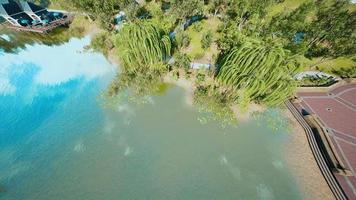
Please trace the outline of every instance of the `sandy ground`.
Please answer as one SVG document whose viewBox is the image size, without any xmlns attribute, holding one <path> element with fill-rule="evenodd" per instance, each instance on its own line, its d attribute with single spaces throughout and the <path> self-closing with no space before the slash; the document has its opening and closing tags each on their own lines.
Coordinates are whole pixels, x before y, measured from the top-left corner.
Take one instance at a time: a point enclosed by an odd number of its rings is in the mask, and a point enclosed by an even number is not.
<svg viewBox="0 0 356 200">
<path fill-rule="evenodd" d="M 169 84 L 173 84 L 182 88 L 183 88 L 186 93 L 185 98 L 186 103 L 190 106 L 193 106 L 194 100 L 194 94 L 195 86 L 193 82 L 188 80 L 184 78 L 180 78 L 177 80 L 175 80 L 171 74 L 172 73 L 168 73 L 163 79 L 164 82 Z"/>
<path fill-rule="evenodd" d="M 304 196 L 304 199 L 311 200 L 330 200 L 335 199 L 332 192 L 329 187 L 320 170 L 315 160 L 311 150 L 304 130 L 287 108 L 284 111 L 285 116 L 289 119 L 290 122 L 293 127 L 293 131 L 289 139 L 285 145 L 285 157 L 288 165 L 296 179 L 301 191 Z"/>
</svg>

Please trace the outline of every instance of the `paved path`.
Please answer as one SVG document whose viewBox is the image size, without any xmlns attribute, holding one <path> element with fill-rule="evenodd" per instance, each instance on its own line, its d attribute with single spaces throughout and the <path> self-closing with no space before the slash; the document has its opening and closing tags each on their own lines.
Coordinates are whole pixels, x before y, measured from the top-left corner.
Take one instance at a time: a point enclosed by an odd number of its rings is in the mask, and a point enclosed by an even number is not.
<svg viewBox="0 0 356 200">
<path fill-rule="evenodd" d="M 294 103 L 294 105 L 298 110 L 301 113 L 303 109 L 312 114 L 316 115 L 327 130 L 327 132 L 337 152 L 336 152 L 342 160 L 343 164 L 352 172 L 352 176 L 342 176 L 334 173 L 334 175 L 350 200 L 356 200 L 356 84 L 349 84 L 335 88 L 327 92 L 303 92 L 296 94 L 301 101 L 300 103 Z"/>
</svg>

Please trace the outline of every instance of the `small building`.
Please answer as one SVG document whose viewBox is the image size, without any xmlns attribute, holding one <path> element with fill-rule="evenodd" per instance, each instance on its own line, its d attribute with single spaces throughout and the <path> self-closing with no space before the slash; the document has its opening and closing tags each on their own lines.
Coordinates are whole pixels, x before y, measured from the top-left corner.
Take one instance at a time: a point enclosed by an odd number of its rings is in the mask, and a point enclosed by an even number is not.
<svg viewBox="0 0 356 200">
<path fill-rule="evenodd" d="M 18 21 L 22 20 L 26 20 L 31 19 L 28 15 L 24 14 L 23 15 L 23 11 L 17 3 L 18 2 L 16 2 L 12 0 L 0 0 L 0 16 L 4 18 L 7 22 L 14 26 L 21 26 L 20 22 Z"/>
<path fill-rule="evenodd" d="M 39 6 L 30 2 L 22 1 L 23 0 L 19 1 L 19 2 L 24 12 L 28 15 L 34 20 L 42 21 L 41 20 L 41 16 L 47 12 L 46 8 Z"/>
<path fill-rule="evenodd" d="M 29 31 L 42 33 L 46 33 L 55 28 L 59 26 L 71 24 L 73 16 L 68 13 L 64 11 L 52 11 L 40 6 L 33 3 L 22 0 L 0 0 L 0 17 L 6 21 L 2 23 L 5 27 L 10 28 L 17 30 Z"/>
</svg>

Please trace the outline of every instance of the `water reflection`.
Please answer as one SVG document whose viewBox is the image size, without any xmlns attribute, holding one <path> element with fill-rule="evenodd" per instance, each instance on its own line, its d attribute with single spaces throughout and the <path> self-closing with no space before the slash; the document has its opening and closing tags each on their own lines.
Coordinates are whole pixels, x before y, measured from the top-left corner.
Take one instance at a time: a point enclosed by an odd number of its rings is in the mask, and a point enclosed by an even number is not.
<svg viewBox="0 0 356 200">
<path fill-rule="evenodd" d="M 0 114 L 0 146 L 5 147 L 4 145 L 17 141 L 42 126 L 45 121 L 52 115 L 57 112 L 61 104 L 74 96 L 73 91 L 77 87 L 77 93 L 98 85 L 95 81 L 106 75 L 115 73 L 115 67 L 108 62 L 103 55 L 96 53 L 83 51 L 84 47 L 90 43 L 90 37 L 85 37 L 81 39 L 74 38 L 68 43 L 58 46 L 49 46 L 37 44 L 31 46 L 27 45 L 25 49 L 18 52 L 17 54 L 11 53 L 0 52 Z M 0 167 L 9 162 L 5 159 L 2 163 L 0 159 Z"/>
<path fill-rule="evenodd" d="M 5 95 L 10 95 L 15 93 L 19 87 L 21 92 L 26 88 L 23 87 L 31 87 L 33 92 L 40 85 L 53 86 L 66 83 L 67 82 L 78 78 L 82 78 L 86 80 L 90 80 L 102 76 L 110 71 L 114 70 L 106 60 L 104 56 L 100 54 L 87 52 L 83 52 L 83 48 L 91 42 L 89 36 L 82 39 L 71 39 L 70 42 L 63 45 L 54 47 L 41 45 L 37 44 L 32 46 L 26 46 L 28 48 L 15 54 L 5 53 L 0 53 L 0 63 L 2 63 L 2 67 L 0 69 L 0 94 Z"/>
<path fill-rule="evenodd" d="M 256 121 L 241 124 L 238 128 L 228 126 L 224 129 L 215 122 L 200 123 L 197 119 L 205 116 L 192 106 L 186 106 L 184 92 L 181 88 L 158 85 L 155 93 L 143 96 L 145 104 L 139 105 L 130 100 L 130 94 L 124 92 L 120 103 L 108 108 L 101 107 L 98 96 L 106 88 L 114 73 L 110 73 L 113 68 L 102 55 L 82 52 L 83 47 L 89 43 L 89 38 L 70 40 L 70 43 L 55 47 L 40 45 L 28 46 L 17 54 L 1 53 L 0 58 L 1 64 L 5 63 L 0 74 L 2 91 L 0 95 L 0 187 L 5 186 L 7 191 L 0 193 L 0 199 L 13 200 L 23 199 L 34 200 L 52 200 L 73 199 L 77 200 L 118 199 L 300 199 L 297 187 L 287 168 L 283 166 L 282 147 L 283 141 L 287 134 L 282 129 L 274 130 L 268 128 L 268 120 L 262 117 Z M 133 85 L 133 91 L 142 91 Z M 55 59 L 60 55 L 62 59 Z M 270 134 L 276 132 L 280 134 Z"/>
<path fill-rule="evenodd" d="M 43 34 L 28 32 L 21 32 L 5 29 L 0 27 L 0 48 L 4 51 L 8 53 L 14 53 L 26 48 L 27 46 L 35 44 L 41 44 L 49 46 L 56 46 L 64 44 L 70 41 L 71 38 L 80 38 L 84 37 L 85 29 L 84 27 L 73 27 L 69 29 L 60 27 L 48 34 Z"/>
</svg>

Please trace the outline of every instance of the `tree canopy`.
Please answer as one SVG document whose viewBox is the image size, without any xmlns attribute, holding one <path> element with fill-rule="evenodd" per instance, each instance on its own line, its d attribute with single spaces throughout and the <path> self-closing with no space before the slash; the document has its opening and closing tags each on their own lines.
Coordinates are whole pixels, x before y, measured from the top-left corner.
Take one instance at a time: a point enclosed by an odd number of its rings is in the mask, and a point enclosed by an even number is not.
<svg viewBox="0 0 356 200">
<path fill-rule="evenodd" d="M 288 97 L 293 94 L 296 83 L 293 78 L 293 76 L 299 69 L 299 65 L 294 60 L 289 57 L 287 52 L 283 49 L 281 45 L 253 41 L 244 43 L 241 47 L 232 49 L 229 53 L 224 56 L 221 63 L 221 67 L 218 73 L 217 78 L 219 82 L 232 92 L 238 102 L 244 104 L 251 101 L 255 101 L 269 105 L 276 105 Z"/>
<path fill-rule="evenodd" d="M 351 5 L 350 0 L 306 0 L 294 2 L 292 7 L 287 7 L 293 0 L 162 0 L 148 1 L 108 0 L 79 0 L 71 2 L 77 9 L 100 21 L 104 27 L 108 29 L 112 26 L 113 16 L 120 11 L 125 11 L 127 20 L 120 30 L 111 34 L 116 38 L 115 45 L 124 73 L 131 79 L 126 79 L 125 83 L 136 77 L 147 77 L 151 80 L 156 80 L 155 74 L 162 75 L 162 70 L 171 69 L 166 67 L 169 58 L 173 57 L 176 62 L 173 66 L 190 70 L 191 62 L 208 62 L 212 65 L 210 74 L 214 73 L 212 69 L 218 68 L 217 76 L 209 78 L 215 82 L 205 89 L 214 88 L 214 94 L 224 95 L 224 100 L 230 97 L 235 101 L 241 104 L 253 101 L 270 105 L 277 105 L 292 95 L 297 84 L 293 79 L 294 74 L 302 67 L 298 62 L 321 60 L 325 58 L 348 57 L 348 59 L 355 55 L 356 27 L 356 15 L 355 9 L 350 9 Z M 94 37 L 94 46 L 99 50 L 112 47 L 110 40 L 106 40 L 104 35 Z M 197 44 L 205 50 L 198 56 L 192 56 Z M 354 70 L 341 68 L 342 76 L 354 74 Z M 215 28 L 197 26 L 204 23 Z M 218 63 L 212 62 L 218 57 Z M 66 2 L 67 0 L 52 0 Z M 190 24 L 194 31 L 190 31 Z"/>
<path fill-rule="evenodd" d="M 313 20 L 310 26 L 309 49 L 309 56 L 331 56 L 336 57 L 342 55 L 348 55 L 356 53 L 356 43 L 355 45 L 356 37 L 356 11 L 350 11 L 348 5 L 349 7 L 350 2 L 346 0 L 335 0 L 332 4 L 328 4 L 322 1 L 316 3 L 317 9 L 315 20 Z"/>
<path fill-rule="evenodd" d="M 148 20 L 146 21 L 139 21 L 127 24 L 124 25 L 117 36 L 116 41 L 116 45 L 123 69 L 129 72 L 140 72 L 149 70 L 158 72 L 165 68 L 164 61 L 170 57 L 171 53 L 171 41 L 169 37 L 167 32 L 155 24 Z"/>
</svg>

